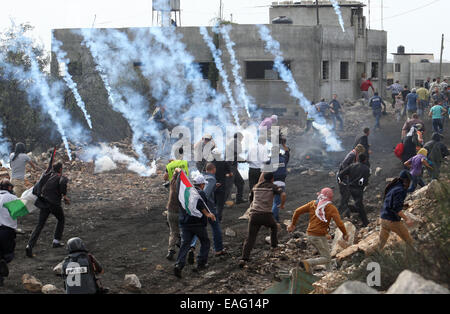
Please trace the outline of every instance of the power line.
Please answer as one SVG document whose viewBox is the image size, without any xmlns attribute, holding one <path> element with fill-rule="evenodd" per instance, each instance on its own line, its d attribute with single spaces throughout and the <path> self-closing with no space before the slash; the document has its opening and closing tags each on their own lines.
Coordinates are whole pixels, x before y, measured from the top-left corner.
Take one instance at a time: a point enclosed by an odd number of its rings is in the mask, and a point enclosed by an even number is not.
<svg viewBox="0 0 450 314">
<path fill-rule="evenodd" d="M 442 0 L 435 0 L 425 5 L 409 10 L 392 16 L 384 18 L 382 19 L 385 20 L 390 19 L 405 15 L 410 13 L 421 9 L 432 5 Z M 376 22 L 381 21 L 381 18 L 380 20 L 376 20 Z"/>
</svg>

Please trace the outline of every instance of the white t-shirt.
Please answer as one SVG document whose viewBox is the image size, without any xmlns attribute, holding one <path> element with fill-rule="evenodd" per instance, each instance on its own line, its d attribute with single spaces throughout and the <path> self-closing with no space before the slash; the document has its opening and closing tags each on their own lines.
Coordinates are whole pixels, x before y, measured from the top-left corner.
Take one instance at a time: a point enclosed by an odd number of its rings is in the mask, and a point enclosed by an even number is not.
<svg viewBox="0 0 450 314">
<path fill-rule="evenodd" d="M 14 153 L 11 153 L 10 158 L 11 175 L 11 179 L 17 179 L 24 180 L 25 178 L 25 173 L 26 163 L 30 162 L 31 158 L 27 155 L 23 153 L 19 154 L 15 160 L 13 162 L 12 160 L 14 156 Z"/>
<path fill-rule="evenodd" d="M 261 169 L 264 163 L 270 160 L 270 156 L 269 147 L 267 144 L 262 144 L 258 142 L 256 147 L 253 145 L 250 146 L 250 149 L 248 159 L 249 167 L 252 168 L 257 169 Z"/>
<path fill-rule="evenodd" d="M 15 229 L 17 229 L 17 220 L 13 220 L 11 217 L 9 212 L 7 208 L 3 207 L 3 204 L 17 199 L 17 197 L 10 193 L 6 191 L 2 190 L 1 192 L 0 190 L 0 225 L 6 226 Z"/>
</svg>

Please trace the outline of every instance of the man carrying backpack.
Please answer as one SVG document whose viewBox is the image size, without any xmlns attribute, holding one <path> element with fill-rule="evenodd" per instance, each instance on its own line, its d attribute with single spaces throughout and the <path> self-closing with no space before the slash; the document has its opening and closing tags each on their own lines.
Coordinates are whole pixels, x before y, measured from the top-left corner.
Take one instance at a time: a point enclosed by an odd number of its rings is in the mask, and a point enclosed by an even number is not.
<svg viewBox="0 0 450 314">
<path fill-rule="evenodd" d="M 26 247 L 26 254 L 29 258 L 33 257 L 32 250 L 35 245 L 44 226 L 50 214 L 52 214 L 58 219 L 55 231 L 52 247 L 57 248 L 65 246 L 61 242 L 64 229 L 65 219 L 64 212 L 61 204 L 61 200 L 64 199 L 65 204 L 69 205 L 70 201 L 67 195 L 67 190 L 68 178 L 62 175 L 63 171 L 63 166 L 60 161 L 53 166 L 49 172 L 45 174 L 47 180 L 41 187 L 41 192 L 38 196 L 38 199 L 35 204 L 40 210 L 39 220 L 37 225 L 32 234 Z"/>
<path fill-rule="evenodd" d="M 109 289 L 103 288 L 99 280 L 96 275 L 105 273 L 102 267 L 92 254 L 89 253 L 81 239 L 77 237 L 75 237 L 68 240 L 67 244 L 67 248 L 69 255 L 64 259 L 62 269 L 62 275 L 64 279 L 64 283 L 66 294 L 92 294 L 107 293 Z"/>
</svg>

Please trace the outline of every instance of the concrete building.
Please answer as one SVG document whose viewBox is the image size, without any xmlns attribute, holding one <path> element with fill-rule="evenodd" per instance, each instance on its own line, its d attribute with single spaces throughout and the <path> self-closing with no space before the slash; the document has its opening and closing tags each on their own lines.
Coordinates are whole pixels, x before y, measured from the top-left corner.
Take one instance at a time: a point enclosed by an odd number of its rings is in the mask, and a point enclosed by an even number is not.
<svg viewBox="0 0 450 314">
<path fill-rule="evenodd" d="M 285 1 L 274 3 L 270 8 L 270 22 L 280 16 L 286 16 L 292 20 L 292 24 L 267 24 L 273 37 L 279 42 L 286 64 L 290 69 L 300 89 L 308 99 L 317 101 L 321 98 L 331 99 L 333 93 L 337 93 L 340 100 L 360 98 L 359 88 L 362 76 L 371 77 L 377 90 L 385 91 L 386 79 L 386 58 L 387 36 L 385 31 L 367 30 L 362 8 L 364 3 L 340 1 L 345 27 L 344 33 L 339 25 L 338 18 L 329 1 L 319 2 L 320 25 L 316 19 L 316 6 L 309 2 L 296 3 Z M 287 86 L 273 69 L 273 56 L 264 50 L 264 42 L 260 39 L 257 27 L 253 25 L 233 24 L 230 34 L 231 40 L 235 42 L 235 53 L 241 68 L 241 75 L 249 93 L 260 107 L 266 109 L 268 114 L 273 113 L 302 120 L 303 112 L 286 89 Z M 67 52 L 72 64 L 74 79 L 82 88 L 80 92 L 88 107 L 90 102 L 107 104 L 107 96 L 95 71 L 93 61 L 87 49 L 81 45 L 81 37 L 76 35 L 69 29 L 54 30 L 55 38 L 63 42 L 62 49 Z M 175 30 L 182 34 L 184 43 L 199 65 L 206 80 L 209 66 L 213 62 L 212 56 L 197 27 L 179 27 Z M 232 79 L 230 62 L 223 38 L 219 37 L 219 47 L 223 52 L 223 60 L 230 79 Z M 58 65 L 52 60 L 52 73 L 58 75 Z M 136 62 L 130 61 L 130 70 L 135 69 Z M 217 87 L 219 91 L 224 92 L 219 81 Z M 131 32 L 131 29 L 120 29 L 125 32 Z M 208 31 L 212 35 L 210 27 Z"/>
<path fill-rule="evenodd" d="M 435 61 L 433 53 L 405 53 L 405 46 L 399 46 L 396 53 L 391 53 L 394 57 L 393 62 L 388 65 L 389 70 L 388 75 L 389 79 L 392 79 L 388 83 L 399 80 L 401 85 L 408 85 L 408 87 L 418 87 L 427 80 L 428 76 L 432 79 L 439 76 L 440 68 L 439 60 Z M 450 63 L 442 63 L 442 69 L 441 78 L 450 77 Z"/>
</svg>

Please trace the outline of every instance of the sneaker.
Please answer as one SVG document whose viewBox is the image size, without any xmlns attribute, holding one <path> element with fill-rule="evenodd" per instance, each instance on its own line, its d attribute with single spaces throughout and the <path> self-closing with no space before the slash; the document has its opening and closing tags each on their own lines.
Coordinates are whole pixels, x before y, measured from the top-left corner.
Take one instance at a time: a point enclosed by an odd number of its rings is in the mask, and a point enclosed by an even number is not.
<svg viewBox="0 0 450 314">
<path fill-rule="evenodd" d="M 174 269 L 174 275 L 179 278 L 182 278 L 182 270 L 177 266 L 175 266 Z"/>
<path fill-rule="evenodd" d="M 63 244 L 59 242 L 55 243 L 57 242 L 53 242 L 52 247 L 53 248 L 59 248 L 64 247 L 64 244 Z"/>
<path fill-rule="evenodd" d="M 166 258 L 170 261 L 172 261 L 173 260 L 176 253 L 175 250 L 170 250 L 167 255 Z"/>
<path fill-rule="evenodd" d="M 26 256 L 30 258 L 33 258 L 32 248 L 28 245 L 26 247 Z"/>
<path fill-rule="evenodd" d="M 9 271 L 6 261 L 3 259 L 1 259 L 0 262 L 0 277 L 8 277 L 9 273 Z"/>
<path fill-rule="evenodd" d="M 187 259 L 189 264 L 192 265 L 194 264 L 194 251 L 195 250 L 191 249 L 190 250 L 188 253 L 188 259 Z"/>
</svg>

